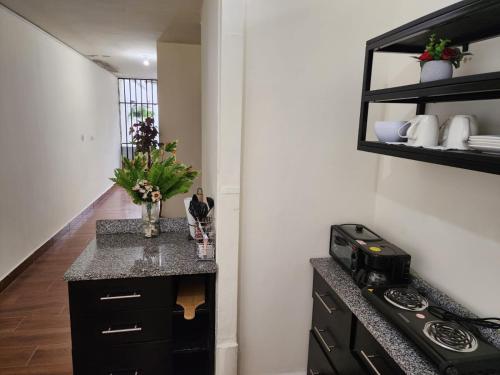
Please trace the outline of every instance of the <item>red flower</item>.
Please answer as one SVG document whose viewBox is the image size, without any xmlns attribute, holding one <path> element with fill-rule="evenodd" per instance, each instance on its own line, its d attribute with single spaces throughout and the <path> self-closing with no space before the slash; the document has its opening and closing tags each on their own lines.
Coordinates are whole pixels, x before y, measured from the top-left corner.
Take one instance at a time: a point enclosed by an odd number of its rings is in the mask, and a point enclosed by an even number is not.
<svg viewBox="0 0 500 375">
<path fill-rule="evenodd" d="M 456 57 L 457 53 L 457 52 L 454 48 L 450 48 L 448 47 L 444 49 L 441 58 L 443 60 L 451 60 Z"/>
<path fill-rule="evenodd" d="M 433 58 L 431 54 L 427 51 L 425 51 L 418 59 L 423 62 L 425 62 L 433 60 Z"/>
</svg>

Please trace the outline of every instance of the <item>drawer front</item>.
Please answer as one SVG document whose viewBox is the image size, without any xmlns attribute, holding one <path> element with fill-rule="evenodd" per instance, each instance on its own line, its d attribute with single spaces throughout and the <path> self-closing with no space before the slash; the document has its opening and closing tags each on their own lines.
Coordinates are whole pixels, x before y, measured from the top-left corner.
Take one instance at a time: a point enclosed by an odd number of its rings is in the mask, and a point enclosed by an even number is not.
<svg viewBox="0 0 500 375">
<path fill-rule="evenodd" d="M 172 335 L 171 312 L 169 309 L 157 309 L 155 310 L 141 310 L 121 311 L 101 313 L 100 316 L 72 319 L 72 341 L 74 347 L 85 347 L 97 345 L 110 345 L 149 341 L 160 340 L 170 340 Z"/>
<path fill-rule="evenodd" d="M 400 368 L 373 337 L 359 321 L 356 324 L 356 331 L 354 345 L 354 352 L 357 356 L 368 374 L 379 375 L 401 375 L 405 373 Z"/>
<path fill-rule="evenodd" d="M 73 348 L 73 361 L 74 375 L 167 375 L 171 374 L 170 342 L 154 342 L 156 343 L 133 344 L 129 345 L 111 346 L 97 350 L 83 351 L 79 351 Z"/>
<path fill-rule="evenodd" d="M 313 333 L 310 333 L 309 343 L 308 364 L 307 375 L 337 375 L 337 374 L 330 364 Z"/>
<path fill-rule="evenodd" d="M 312 331 L 336 370 L 343 375 L 351 375 L 363 373 L 356 359 L 352 356 L 351 347 L 351 342 L 354 320 L 353 314 L 337 295 L 322 278 L 316 271 L 314 275 L 313 292 L 313 308 Z"/>
<path fill-rule="evenodd" d="M 317 272 L 315 272 L 313 286 L 313 324 L 312 329 L 318 331 L 326 331 L 324 336 L 330 336 L 328 342 L 338 350 L 349 350 L 349 346 L 353 319 L 352 313 L 336 294 L 328 285 Z"/>
<path fill-rule="evenodd" d="M 322 310 L 328 314 L 331 318 L 336 320 L 347 319 L 351 315 L 351 311 L 334 291 L 330 287 L 322 277 L 315 270 L 314 274 L 313 285 L 313 291 L 312 295 L 314 300 L 315 306 L 318 310 Z"/>
<path fill-rule="evenodd" d="M 70 282 L 69 287 L 70 308 L 72 317 L 79 315 L 90 315 L 108 311 L 157 308 L 171 308 L 173 301 L 172 282 L 171 278 L 165 277 L 160 277 L 156 278 L 116 279 L 113 280 Z"/>
<path fill-rule="evenodd" d="M 173 363 L 173 375 L 208 375 L 213 374 L 210 363 L 209 355 L 208 351 L 196 351 L 194 352 L 184 352 L 174 353 L 172 361 Z"/>
</svg>

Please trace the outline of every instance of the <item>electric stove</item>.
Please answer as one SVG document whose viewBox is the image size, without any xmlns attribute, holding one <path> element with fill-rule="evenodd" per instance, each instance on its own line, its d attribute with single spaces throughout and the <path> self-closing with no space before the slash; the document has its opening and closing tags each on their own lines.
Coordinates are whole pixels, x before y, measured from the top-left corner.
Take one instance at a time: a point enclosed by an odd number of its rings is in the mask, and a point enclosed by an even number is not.
<svg viewBox="0 0 500 375">
<path fill-rule="evenodd" d="M 429 307 L 433 305 L 422 295 L 416 290 L 407 286 L 385 286 L 381 287 L 367 287 L 362 290 L 363 295 L 389 320 L 409 337 L 421 351 L 425 353 L 444 375 L 500 375 L 500 350 L 484 340 L 473 326 L 467 325 L 453 321 L 443 320 L 429 312 Z"/>
</svg>

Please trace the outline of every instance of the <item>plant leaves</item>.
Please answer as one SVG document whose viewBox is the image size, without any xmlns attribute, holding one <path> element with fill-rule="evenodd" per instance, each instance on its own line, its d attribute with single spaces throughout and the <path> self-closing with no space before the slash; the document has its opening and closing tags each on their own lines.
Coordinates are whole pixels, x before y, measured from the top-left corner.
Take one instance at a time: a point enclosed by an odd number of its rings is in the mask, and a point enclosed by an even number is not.
<svg viewBox="0 0 500 375">
<path fill-rule="evenodd" d="M 173 154 L 176 150 L 177 142 L 174 141 L 158 149 L 151 150 L 151 165 L 148 169 L 148 155 L 139 151 L 132 160 L 124 158 L 122 162 L 122 168 L 119 168 L 114 171 L 114 176 L 111 180 L 126 190 L 136 204 L 142 203 L 142 195 L 132 190 L 139 180 L 147 180 L 154 186 L 158 186 L 160 192 L 164 201 L 180 193 L 188 192 L 198 174 L 192 167 L 178 162 Z"/>
</svg>

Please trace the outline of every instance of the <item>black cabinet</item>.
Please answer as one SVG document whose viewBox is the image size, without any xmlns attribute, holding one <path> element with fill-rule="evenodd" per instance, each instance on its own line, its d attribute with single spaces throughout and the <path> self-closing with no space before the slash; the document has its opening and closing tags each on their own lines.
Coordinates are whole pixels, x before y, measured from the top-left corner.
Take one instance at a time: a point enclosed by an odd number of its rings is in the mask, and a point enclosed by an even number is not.
<svg viewBox="0 0 500 375">
<path fill-rule="evenodd" d="M 359 375 L 362 371 L 355 357 L 352 356 L 351 349 L 351 337 L 353 330 L 354 315 L 333 290 L 328 285 L 319 274 L 315 270 L 313 282 L 313 310 L 312 325 L 311 329 L 318 342 L 321 346 L 326 356 L 334 369 L 341 375 Z"/>
<path fill-rule="evenodd" d="M 356 333 L 355 335 L 353 352 L 364 366 L 370 374 L 377 375 L 394 375 L 405 374 L 399 367 L 360 322 L 358 321 L 355 328 Z"/>
<path fill-rule="evenodd" d="M 195 318 L 191 320 L 184 319 L 183 312 L 179 305 L 175 305 L 173 313 L 173 346 L 172 350 L 173 370 L 173 374 L 178 375 L 210 375 L 214 373 L 215 361 L 214 355 L 215 337 L 215 274 L 208 275 L 189 276 L 190 282 L 203 282 L 205 286 L 205 303 L 197 308 Z M 183 280 L 179 279 L 176 286 Z"/>
<path fill-rule="evenodd" d="M 73 343 L 79 346 L 89 342 L 95 345 L 109 345 L 162 340 L 170 340 L 172 337 L 171 309 L 159 309 L 157 310 L 135 310 L 115 311 L 103 313 L 96 316 L 82 316 L 75 319 L 72 335 Z"/>
<path fill-rule="evenodd" d="M 311 332 L 310 334 L 309 345 L 308 366 L 307 375 L 337 375 L 337 372 L 333 369 L 315 337 L 315 335 Z"/>
<path fill-rule="evenodd" d="M 171 309 L 175 298 L 173 291 L 174 287 L 174 280 L 170 277 L 152 277 L 150 278 L 120 279 L 77 281 L 69 283 L 69 296 L 72 313 L 76 315 L 96 315 L 103 312 L 144 309 L 150 308 L 164 308 Z"/>
<path fill-rule="evenodd" d="M 214 371 L 215 321 L 215 273 L 204 275 L 186 275 L 167 277 L 133 278 L 92 281 L 77 281 L 69 283 L 69 292 L 72 338 L 73 370 L 74 375 L 107 375 L 111 374 L 170 375 L 194 374 L 201 375 L 212 375 Z M 205 303 L 197 309 L 196 317 L 192 320 L 185 320 L 182 309 L 175 304 L 179 283 L 190 280 L 203 283 L 205 290 Z"/>
<path fill-rule="evenodd" d="M 312 298 L 313 297 L 313 308 L 311 332 L 309 342 L 308 375 L 357 375 L 368 374 L 381 375 L 395 375 L 403 373 L 390 357 L 356 318 L 352 312 L 326 282 L 316 270 L 314 272 Z"/>
<path fill-rule="evenodd" d="M 135 344 L 119 345 L 83 348 L 73 348 L 73 374 L 78 375 L 82 374 L 87 375 L 148 375 L 171 374 L 171 358 L 168 354 L 170 350 L 171 341 L 164 341 L 160 342 L 155 342 Z"/>
</svg>

